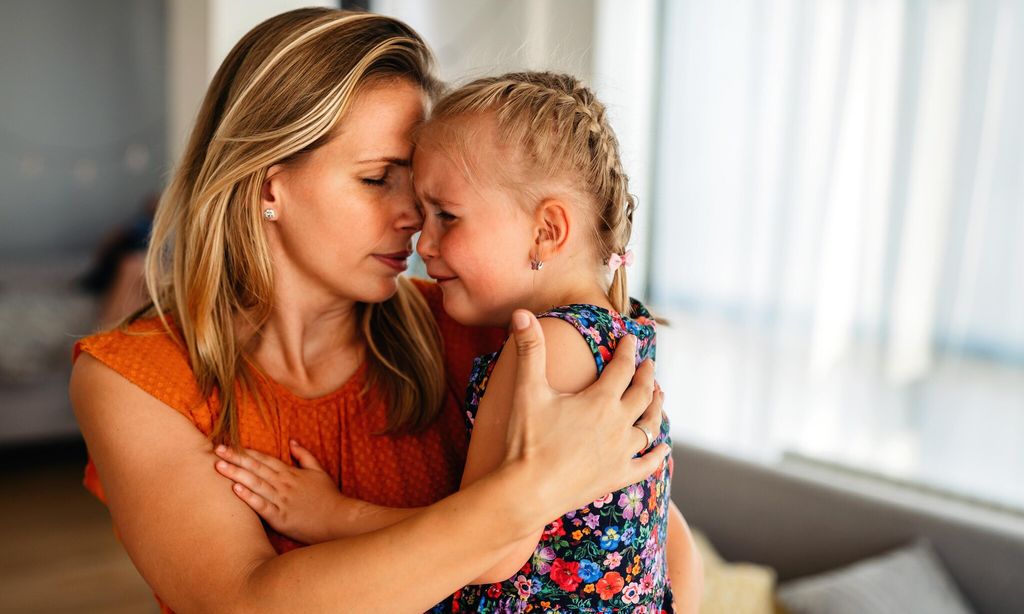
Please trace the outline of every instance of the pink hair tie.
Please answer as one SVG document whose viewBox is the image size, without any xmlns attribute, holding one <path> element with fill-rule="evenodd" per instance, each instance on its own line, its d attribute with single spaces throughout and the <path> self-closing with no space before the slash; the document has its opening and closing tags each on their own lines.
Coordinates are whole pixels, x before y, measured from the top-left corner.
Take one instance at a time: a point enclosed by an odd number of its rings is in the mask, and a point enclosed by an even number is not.
<svg viewBox="0 0 1024 614">
<path fill-rule="evenodd" d="M 634 254 L 632 250 L 628 250 L 622 255 L 614 253 L 609 257 L 607 265 L 610 271 L 614 273 L 620 266 L 631 266 L 634 261 Z"/>
</svg>

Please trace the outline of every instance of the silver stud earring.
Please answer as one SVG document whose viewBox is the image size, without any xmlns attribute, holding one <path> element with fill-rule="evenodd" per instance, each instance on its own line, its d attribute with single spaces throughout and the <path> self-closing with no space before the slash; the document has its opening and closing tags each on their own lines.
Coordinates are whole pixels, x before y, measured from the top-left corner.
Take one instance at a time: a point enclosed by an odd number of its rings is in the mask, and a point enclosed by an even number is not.
<svg viewBox="0 0 1024 614">
<path fill-rule="evenodd" d="M 268 221 L 275 221 L 277 218 L 277 213 L 275 209 L 271 208 L 268 208 L 263 211 L 263 217 Z"/>
<path fill-rule="evenodd" d="M 544 262 L 538 259 L 531 259 L 531 270 L 538 271 L 542 269 L 544 265 Z"/>
</svg>

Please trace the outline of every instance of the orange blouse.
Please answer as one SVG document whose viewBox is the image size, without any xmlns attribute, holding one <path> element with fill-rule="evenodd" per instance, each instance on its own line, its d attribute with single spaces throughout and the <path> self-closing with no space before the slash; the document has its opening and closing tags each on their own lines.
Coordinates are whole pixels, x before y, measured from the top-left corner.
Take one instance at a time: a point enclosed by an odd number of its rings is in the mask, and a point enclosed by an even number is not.
<svg viewBox="0 0 1024 614">
<path fill-rule="evenodd" d="M 465 392 L 474 356 L 496 350 L 507 333 L 499 329 L 473 329 L 458 324 L 443 312 L 441 291 L 434 283 L 412 280 L 425 297 L 439 325 L 445 352 L 445 374 L 448 392 L 440 418 L 422 433 L 394 436 L 377 434 L 386 424 L 387 406 L 371 391 L 361 396 L 366 376 L 364 363 L 340 389 L 316 399 L 301 398 L 271 379 L 255 373 L 262 397 L 270 400 L 270 425 L 262 418 L 254 401 L 247 394 L 239 398 L 239 425 L 241 445 L 292 463 L 287 442 L 292 438 L 310 450 L 346 496 L 392 507 L 411 507 L 431 504 L 458 489 L 467 451 L 468 433 L 463 415 Z M 138 320 L 129 326 L 130 335 L 116 329 L 82 339 L 74 347 L 74 360 L 85 351 L 149 394 L 186 416 L 203 434 L 210 435 L 218 407 L 215 397 L 203 397 L 189 365 L 187 351 L 172 339 L 157 318 Z M 85 488 L 105 502 L 102 485 L 91 459 L 85 468 Z M 282 553 L 303 545 L 267 528 L 268 537 L 277 552 Z"/>
</svg>

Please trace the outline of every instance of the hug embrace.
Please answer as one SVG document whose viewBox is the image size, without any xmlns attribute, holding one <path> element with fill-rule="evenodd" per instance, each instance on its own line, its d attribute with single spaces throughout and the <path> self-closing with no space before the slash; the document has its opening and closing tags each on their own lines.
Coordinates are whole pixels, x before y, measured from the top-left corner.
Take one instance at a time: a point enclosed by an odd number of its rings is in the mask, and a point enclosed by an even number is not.
<svg viewBox="0 0 1024 614">
<path fill-rule="evenodd" d="M 434 77 L 430 50 L 413 30 L 387 16 L 304 8 L 270 18 L 244 36 L 225 59 L 209 87 L 183 158 L 158 206 L 145 267 L 151 303 L 116 328 L 77 343 L 70 395 L 90 452 L 85 485 L 108 505 L 124 547 L 166 611 L 547 612 L 697 612 L 702 568 L 683 518 L 670 499 L 669 429 L 654 376 L 655 318 L 626 292 L 634 203 L 604 106 L 572 76 L 530 71 L 480 79 L 446 92 Z M 416 247 L 433 282 L 403 277 L 416 233 Z"/>
</svg>

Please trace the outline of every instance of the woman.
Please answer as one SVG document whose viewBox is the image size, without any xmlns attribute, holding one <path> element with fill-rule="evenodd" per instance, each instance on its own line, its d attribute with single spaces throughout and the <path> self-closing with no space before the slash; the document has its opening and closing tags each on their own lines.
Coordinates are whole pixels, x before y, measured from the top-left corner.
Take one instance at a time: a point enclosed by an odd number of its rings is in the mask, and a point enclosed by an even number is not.
<svg viewBox="0 0 1024 614">
<path fill-rule="evenodd" d="M 556 396 L 546 385 L 540 329 L 532 316 L 520 311 L 515 333 L 522 360 L 505 462 L 495 473 L 454 495 L 466 450 L 457 394 L 468 377 L 469 357 L 489 348 L 490 339 L 443 318 L 436 287 L 399 278 L 422 220 L 410 187 L 411 129 L 423 119 L 425 101 L 435 90 L 428 51 L 415 33 L 397 21 L 375 15 L 306 8 L 274 17 L 253 29 L 233 49 L 212 81 L 182 161 L 158 208 L 147 263 L 147 283 L 153 304 L 120 329 L 80 341 L 71 383 L 72 402 L 91 454 L 85 484 L 107 503 L 127 552 L 168 611 L 423 611 L 495 563 L 506 547 L 568 510 L 651 473 L 668 451 L 662 447 L 630 462 L 661 418 L 657 398 L 639 428 L 630 427 L 653 396 L 651 366 L 641 366 L 631 388 L 633 340 L 596 385 L 577 396 Z M 384 506 L 428 506 L 412 517 L 373 533 L 303 548 L 266 529 L 212 469 L 214 445 L 244 446 L 287 461 L 291 439 L 311 450 L 346 495 Z M 337 512 L 357 518 L 378 517 L 371 505 L 352 505 Z M 605 445 L 564 448 L 571 439 L 610 441 Z"/>
</svg>

